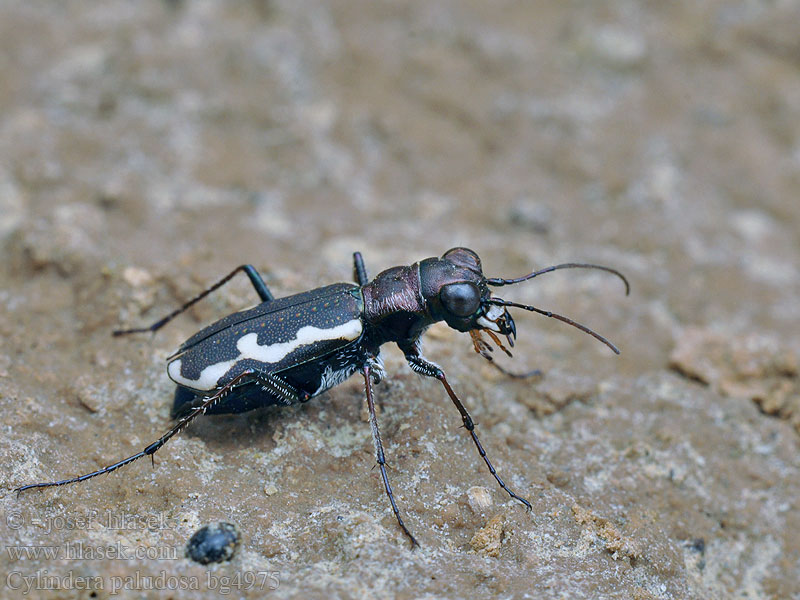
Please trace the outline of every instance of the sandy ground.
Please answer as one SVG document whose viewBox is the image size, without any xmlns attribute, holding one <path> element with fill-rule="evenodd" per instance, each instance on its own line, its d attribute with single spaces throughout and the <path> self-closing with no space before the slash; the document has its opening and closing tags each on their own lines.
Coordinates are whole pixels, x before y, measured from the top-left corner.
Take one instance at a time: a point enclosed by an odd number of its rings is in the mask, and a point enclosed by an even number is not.
<svg viewBox="0 0 800 600">
<path fill-rule="evenodd" d="M 230 597 L 319 598 L 800 598 L 800 262 L 800 9 L 794 1 L 561 2 L 305 2 L 19 2 L 0 5 L 0 369 L 2 597 L 104 598 L 119 597 L 188 598 L 209 587 Z M 505 292 L 507 297 L 567 314 L 608 336 L 622 349 L 621 357 L 575 329 L 537 315 L 518 315 L 519 341 L 507 368 L 545 370 L 540 384 L 503 378 L 473 352 L 468 336 L 437 326 L 426 337 L 426 354 L 443 366 L 475 418 L 482 441 L 502 476 L 534 505 L 530 514 L 496 487 L 440 386 L 410 373 L 397 349 L 385 348 L 389 379 L 375 389 L 391 478 L 401 510 L 422 547 L 414 552 L 396 525 L 380 483 L 358 377 L 303 406 L 204 419 L 156 454 L 154 469 L 145 460 L 93 482 L 14 497 L 15 486 L 85 473 L 138 451 L 170 427 L 171 385 L 163 361 L 194 330 L 257 299 L 244 280 L 233 283 L 154 336 L 111 339 L 114 327 L 150 324 L 243 261 L 257 265 L 275 292 L 284 295 L 351 278 L 351 252 L 361 250 L 370 272 L 440 254 L 455 244 L 478 250 L 488 275 L 511 277 L 560 261 L 585 260 L 619 267 L 633 282 L 630 296 L 607 274 L 577 271 L 553 273 Z M 232 562 L 203 567 L 183 557 L 184 544 L 201 525 L 219 520 L 236 524 L 242 542 Z"/>
</svg>

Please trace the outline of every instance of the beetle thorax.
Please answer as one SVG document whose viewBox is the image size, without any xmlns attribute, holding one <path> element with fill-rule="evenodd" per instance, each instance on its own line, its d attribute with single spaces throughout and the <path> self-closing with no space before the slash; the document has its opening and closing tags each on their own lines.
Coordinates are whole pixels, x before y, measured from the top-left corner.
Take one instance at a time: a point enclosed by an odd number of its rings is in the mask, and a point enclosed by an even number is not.
<svg viewBox="0 0 800 600">
<path fill-rule="evenodd" d="M 417 265 L 394 267 L 378 274 L 372 282 L 362 288 L 365 302 L 365 312 L 369 320 L 379 319 L 388 315 L 401 312 L 414 313 L 423 312 L 425 308 L 420 292 L 419 275 Z"/>
<path fill-rule="evenodd" d="M 380 273 L 368 284 L 362 287 L 364 302 L 364 316 L 367 321 L 383 330 L 383 337 L 387 340 L 397 341 L 416 336 L 432 322 L 421 294 L 418 264 L 408 266 L 393 267 Z"/>
</svg>

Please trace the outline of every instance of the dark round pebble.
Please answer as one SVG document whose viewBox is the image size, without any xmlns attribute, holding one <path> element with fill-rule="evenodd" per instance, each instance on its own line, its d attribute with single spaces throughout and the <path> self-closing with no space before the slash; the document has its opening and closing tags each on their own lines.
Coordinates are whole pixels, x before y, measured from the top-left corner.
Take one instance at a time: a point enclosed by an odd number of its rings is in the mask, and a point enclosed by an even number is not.
<svg viewBox="0 0 800 600">
<path fill-rule="evenodd" d="M 189 540 L 186 547 L 186 556 L 192 560 L 201 564 L 205 564 L 228 561 L 232 559 L 238 546 L 240 538 L 237 528 L 234 524 L 223 522 L 218 522 L 206 525 L 197 531 Z"/>
</svg>

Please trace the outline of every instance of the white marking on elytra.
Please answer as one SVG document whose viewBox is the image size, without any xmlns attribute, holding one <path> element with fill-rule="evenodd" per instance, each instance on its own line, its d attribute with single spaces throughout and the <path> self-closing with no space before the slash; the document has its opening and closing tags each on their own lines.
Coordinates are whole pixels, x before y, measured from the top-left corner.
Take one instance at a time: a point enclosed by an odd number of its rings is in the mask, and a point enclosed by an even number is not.
<svg viewBox="0 0 800 600">
<path fill-rule="evenodd" d="M 351 341 L 357 339 L 363 331 L 363 325 L 360 319 L 354 319 L 335 327 L 326 329 L 309 326 L 304 326 L 297 331 L 295 338 L 286 342 L 262 345 L 258 344 L 258 334 L 254 331 L 241 337 L 237 342 L 237 348 L 240 353 L 237 358 L 209 365 L 203 369 L 197 379 L 191 379 L 184 377 L 181 373 L 182 360 L 177 359 L 168 364 L 168 375 L 175 382 L 193 389 L 202 390 L 216 389 L 218 380 L 238 362 L 242 360 L 251 359 L 267 364 L 273 364 L 277 363 L 299 347 L 321 341 L 341 339 Z"/>
<path fill-rule="evenodd" d="M 491 305 L 484 316 L 482 316 L 477 319 L 477 323 L 486 329 L 501 333 L 501 330 L 497 322 L 504 314 L 505 310 L 501 307 L 496 305 Z"/>
</svg>

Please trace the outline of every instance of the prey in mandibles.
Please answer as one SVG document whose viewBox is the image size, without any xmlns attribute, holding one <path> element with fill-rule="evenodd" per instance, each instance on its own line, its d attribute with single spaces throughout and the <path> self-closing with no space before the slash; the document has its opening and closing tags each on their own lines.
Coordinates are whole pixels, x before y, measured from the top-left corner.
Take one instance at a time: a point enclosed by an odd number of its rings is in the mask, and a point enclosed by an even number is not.
<svg viewBox="0 0 800 600">
<path fill-rule="evenodd" d="M 509 307 L 534 312 L 565 322 L 589 334 L 619 354 L 619 350 L 603 336 L 563 315 L 496 297 L 491 289 L 516 284 L 553 271 L 571 268 L 599 269 L 620 277 L 629 293 L 628 280 L 614 268 L 586 263 L 566 263 L 544 268 L 514 279 L 484 277 L 480 257 L 471 249 L 456 247 L 437 257 L 427 258 L 407 266 L 390 267 L 369 281 L 361 253 L 354 253 L 354 283 L 339 283 L 276 299 L 253 265 L 242 265 L 214 285 L 149 327 L 114 331 L 115 336 L 144 332 L 155 332 L 179 314 L 232 279 L 240 271 L 247 275 L 261 301 L 256 307 L 229 315 L 193 335 L 168 359 L 167 374 L 177 385 L 173 409 L 175 425 L 155 442 L 128 458 L 78 477 L 21 486 L 15 492 L 81 482 L 112 471 L 154 453 L 201 414 L 242 413 L 262 406 L 303 403 L 358 373 L 363 377 L 377 464 L 390 505 L 401 530 L 415 547 L 419 545 L 401 516 L 388 479 L 386 461 L 374 405 L 373 386 L 386 376 L 379 351 L 383 344 L 393 342 L 401 349 L 412 371 L 439 381 L 461 416 L 465 428 L 494 479 L 505 492 L 531 510 L 531 503 L 511 489 L 500 477 L 479 440 L 471 416 L 448 381 L 443 368 L 423 356 L 421 338 L 432 324 L 442 321 L 455 330 L 470 333 L 475 351 L 504 373 L 516 377 L 530 377 L 540 372 L 511 373 L 496 363 L 492 356 L 493 344 L 510 355 L 517 332 Z"/>
</svg>

